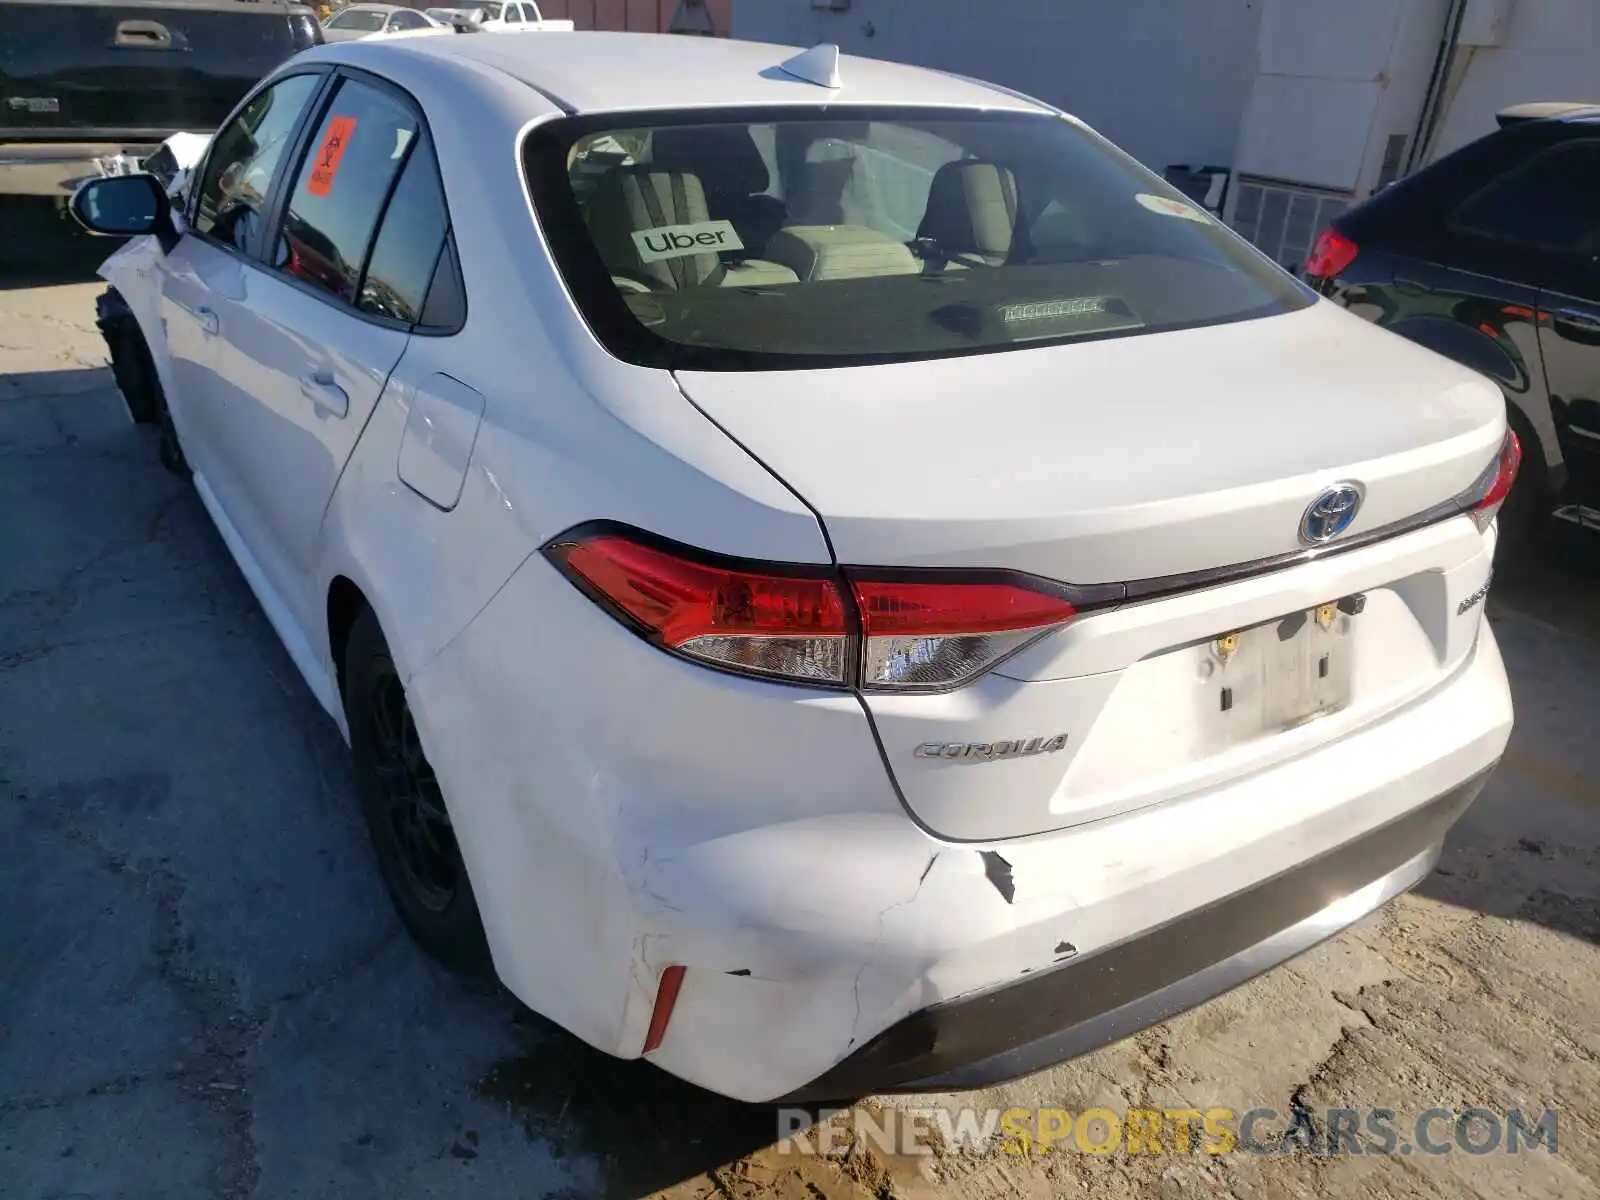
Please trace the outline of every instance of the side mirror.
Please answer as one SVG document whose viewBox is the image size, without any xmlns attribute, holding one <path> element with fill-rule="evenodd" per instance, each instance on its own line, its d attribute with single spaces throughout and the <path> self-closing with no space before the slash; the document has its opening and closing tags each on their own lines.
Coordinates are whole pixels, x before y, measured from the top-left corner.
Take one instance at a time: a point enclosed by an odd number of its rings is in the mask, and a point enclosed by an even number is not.
<svg viewBox="0 0 1600 1200">
<path fill-rule="evenodd" d="M 170 250 L 177 240 L 168 197 L 159 179 L 149 173 L 93 179 L 81 184 L 72 197 L 70 208 L 75 219 L 90 233 L 124 237 L 155 233 L 165 250 Z"/>
</svg>

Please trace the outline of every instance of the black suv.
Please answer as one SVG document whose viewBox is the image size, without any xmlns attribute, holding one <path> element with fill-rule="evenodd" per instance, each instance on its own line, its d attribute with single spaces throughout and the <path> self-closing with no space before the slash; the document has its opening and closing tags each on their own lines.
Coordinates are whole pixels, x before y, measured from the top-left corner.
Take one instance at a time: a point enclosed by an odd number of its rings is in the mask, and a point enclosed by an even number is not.
<svg viewBox="0 0 1600 1200">
<path fill-rule="evenodd" d="M 1308 283 L 1359 314 L 1482 373 L 1500 384 L 1508 400 L 1508 416 L 1525 449 L 1521 476 L 1501 517 L 1504 550 L 1514 555 L 1531 548 L 1549 527 L 1548 516 L 1559 503 L 1564 518 L 1581 522 L 1587 506 L 1600 507 L 1600 105 L 1540 104 L 1519 106 L 1499 113 L 1499 130 L 1460 149 L 1348 210 L 1321 234 L 1305 266 Z"/>
</svg>

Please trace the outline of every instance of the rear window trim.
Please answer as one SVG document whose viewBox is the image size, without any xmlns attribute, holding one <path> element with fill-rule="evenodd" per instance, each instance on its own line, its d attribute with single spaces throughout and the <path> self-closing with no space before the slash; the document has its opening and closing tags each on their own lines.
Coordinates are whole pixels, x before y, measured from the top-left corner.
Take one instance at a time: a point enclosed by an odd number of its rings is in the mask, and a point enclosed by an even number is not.
<svg viewBox="0 0 1600 1200">
<path fill-rule="evenodd" d="M 816 104 L 633 110 L 561 116 L 533 124 L 524 134 L 517 152 L 534 215 L 543 234 L 556 272 L 584 324 L 610 356 L 630 364 L 672 371 L 746 372 L 827 369 L 937 360 L 1095 342 L 1141 335 L 1145 330 L 1126 329 L 939 350 L 874 353 L 805 354 L 689 345 L 654 335 L 632 315 L 594 246 L 568 183 L 567 159 L 573 145 L 585 135 L 602 130 L 664 124 L 685 125 L 782 122 L 804 118 L 891 122 L 958 118 L 962 121 L 1008 123 L 1032 121 L 1076 123 L 1057 111 L 1025 112 L 940 105 L 893 106 L 889 105 Z M 1275 303 L 1224 316 L 1163 325 L 1157 333 L 1178 332 L 1264 318 L 1308 307 L 1320 298 L 1300 280 L 1285 272 L 1298 301 L 1287 309 Z M 1258 255 L 1257 249 L 1241 239 L 1241 246 Z"/>
</svg>

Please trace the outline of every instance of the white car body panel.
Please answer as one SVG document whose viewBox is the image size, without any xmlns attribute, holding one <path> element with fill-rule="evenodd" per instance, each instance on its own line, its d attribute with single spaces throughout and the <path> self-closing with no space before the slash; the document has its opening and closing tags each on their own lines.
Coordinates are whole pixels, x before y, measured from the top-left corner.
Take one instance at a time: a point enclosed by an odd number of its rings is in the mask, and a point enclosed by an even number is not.
<svg viewBox="0 0 1600 1200">
<path fill-rule="evenodd" d="M 1368 325 L 1329 302 L 1299 312 L 1208 328 L 1142 335 L 1135 355 L 1119 340 L 828 371 L 680 373 L 685 391 L 713 420 L 758 451 L 773 471 L 824 511 L 840 562 L 880 565 L 1004 566 L 1076 584 L 1117 582 L 1177 574 L 1294 551 L 1307 495 L 1348 476 L 1364 483 L 1365 497 L 1350 538 L 1401 519 L 1467 489 L 1504 436 L 1504 404 L 1498 390 L 1464 367 L 1442 373 L 1436 356 L 1398 338 L 1367 346 Z M 840 470 L 837 430 L 848 426 L 860 446 L 853 470 Z M 1137 471 L 1122 456 L 1083 454 L 1085 443 L 1140 448 Z M 1412 399 L 1403 410 L 1394 405 L 1390 388 Z M 1284 428 L 1302 434 L 1285 446 Z"/>
<path fill-rule="evenodd" d="M 751 1101 L 804 1090 L 907 1018 L 1138 942 L 1169 923 L 1340 852 L 1475 786 L 1504 752 L 1513 714 L 1498 651 L 1482 613 L 1495 536 L 1458 514 L 1339 552 L 1082 615 L 961 688 L 931 695 L 827 690 L 726 674 L 656 650 L 596 606 L 538 551 L 560 533 L 601 518 L 723 555 L 783 564 L 1007 568 L 1073 584 L 1124 583 L 1294 553 L 1305 506 L 1331 481 L 1359 479 L 1367 500 L 1351 538 L 1377 532 L 1466 491 L 1500 447 L 1505 419 L 1493 385 L 1324 303 L 1280 317 L 1066 346 L 825 371 L 673 372 L 624 362 L 601 348 L 554 267 L 515 152 L 527 131 L 564 113 L 732 105 L 874 104 L 1026 111 L 1038 106 L 1007 91 L 894 64 L 843 58 L 837 94 L 774 71 L 794 49 L 703 39 L 574 33 L 570 38 L 376 39 L 307 51 L 295 63 L 353 63 L 409 91 L 427 114 L 462 266 L 468 317 L 459 333 L 427 337 L 367 323 L 190 237 L 169 255 L 145 237 L 102 267 L 145 333 L 204 504 L 312 691 L 345 730 L 328 598 L 354 587 L 378 618 L 448 805 L 500 978 L 528 1005 L 609 1054 L 642 1055 L 666 967 L 687 969 L 656 1063 L 695 1083 Z M 1193 655 L 1219 635 L 1359 593 L 1350 704 L 1304 725 L 1218 748 L 1179 688 L 1203 688 Z M 1301 923 L 1330 933 L 1420 878 L 1438 847 L 1432 834 L 1413 854 Z M 1070 735 L 1060 753 L 965 765 L 917 757 L 918 745 L 1056 733 Z M 300 387 L 319 368 L 347 395 L 343 413 Z M 218 333 L 205 335 L 191 311 L 213 309 Z"/>
</svg>

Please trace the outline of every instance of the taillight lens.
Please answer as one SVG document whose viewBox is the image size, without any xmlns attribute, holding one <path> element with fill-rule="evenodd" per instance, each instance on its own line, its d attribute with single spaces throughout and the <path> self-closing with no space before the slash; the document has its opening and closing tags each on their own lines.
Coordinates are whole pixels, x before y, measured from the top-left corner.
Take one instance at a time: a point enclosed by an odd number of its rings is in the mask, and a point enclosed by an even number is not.
<svg viewBox="0 0 1600 1200">
<path fill-rule="evenodd" d="M 1461 498 L 1462 505 L 1470 514 L 1480 530 L 1485 530 L 1492 523 L 1510 492 L 1518 474 L 1522 457 L 1520 441 L 1514 431 L 1508 429 L 1500 451 L 1495 461 L 1490 464 L 1475 483 Z"/>
<path fill-rule="evenodd" d="M 910 691 L 947 690 L 970 681 L 1028 643 L 1074 618 L 1079 610 L 1061 586 L 1015 574 L 820 568 L 723 560 L 610 526 L 597 531 L 578 530 L 550 542 L 545 555 L 608 612 L 663 649 L 726 670 L 805 684 Z"/>
<path fill-rule="evenodd" d="M 1344 272 L 1358 256 L 1359 248 L 1355 242 L 1332 228 L 1327 228 L 1319 234 L 1305 263 L 1304 272 L 1307 277 L 1322 279 L 1333 278 Z"/>
<path fill-rule="evenodd" d="M 1041 634 L 1072 619 L 1078 610 L 1064 598 L 1012 583 L 951 581 L 941 582 L 860 579 L 849 573 L 864 632 L 861 684 L 868 688 L 948 688 L 973 678 Z"/>
</svg>

